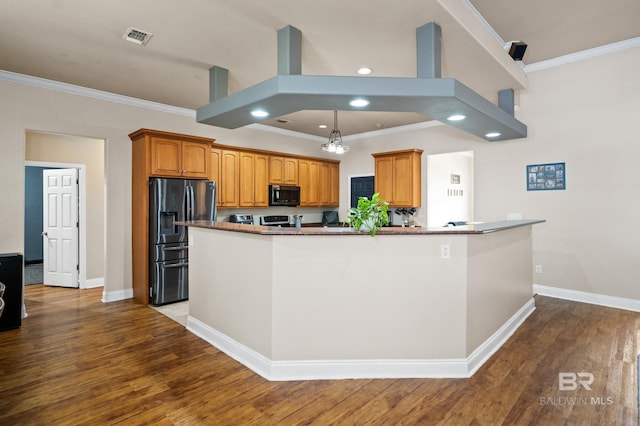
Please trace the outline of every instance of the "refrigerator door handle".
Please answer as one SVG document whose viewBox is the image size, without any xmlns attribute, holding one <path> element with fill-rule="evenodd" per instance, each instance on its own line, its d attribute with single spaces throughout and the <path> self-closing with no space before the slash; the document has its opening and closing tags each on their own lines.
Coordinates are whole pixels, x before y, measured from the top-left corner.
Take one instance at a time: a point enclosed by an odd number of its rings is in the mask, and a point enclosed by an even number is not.
<svg viewBox="0 0 640 426">
<path fill-rule="evenodd" d="M 182 246 L 180 247 L 162 248 L 163 251 L 176 251 L 187 250 L 188 248 L 188 246 Z"/>
<path fill-rule="evenodd" d="M 187 261 L 183 263 L 169 265 L 165 265 L 161 267 L 164 269 L 181 268 L 189 266 L 188 265 Z"/>
<path fill-rule="evenodd" d="M 193 220 L 193 215 L 194 217 L 193 211 L 195 208 L 195 195 L 194 190 L 192 185 L 190 185 L 189 188 L 191 199 L 191 208 L 189 220 Z"/>
<path fill-rule="evenodd" d="M 185 219 L 186 221 L 190 220 L 191 211 L 192 207 L 191 204 L 190 187 L 186 185 L 185 190 L 186 204 Z"/>
</svg>

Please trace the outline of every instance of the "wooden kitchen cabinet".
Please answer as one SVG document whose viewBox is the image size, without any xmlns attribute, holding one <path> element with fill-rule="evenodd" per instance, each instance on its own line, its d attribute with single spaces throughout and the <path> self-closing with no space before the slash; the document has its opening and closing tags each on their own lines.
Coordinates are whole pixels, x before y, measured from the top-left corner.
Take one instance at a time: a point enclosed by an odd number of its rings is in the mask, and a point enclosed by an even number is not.
<svg viewBox="0 0 640 426">
<path fill-rule="evenodd" d="M 287 155 L 269 151 L 216 144 L 210 151 L 210 168 L 209 179 L 217 182 L 217 206 L 221 208 L 258 207 L 268 207 L 268 185 L 278 178 L 280 185 L 299 185 L 301 189 L 301 207 L 337 207 L 339 203 L 339 161 L 319 158 Z"/>
<path fill-rule="evenodd" d="M 210 152 L 214 139 L 173 133 L 147 129 L 141 129 L 129 135 L 132 142 L 132 285 L 135 302 L 147 305 L 149 300 L 149 177 L 174 177 L 196 179 L 208 179 L 210 172 Z"/>
<path fill-rule="evenodd" d="M 299 181 L 301 201 L 300 206 L 303 207 L 320 207 L 320 162 L 315 160 L 303 159 L 299 159 L 298 163 Z"/>
<path fill-rule="evenodd" d="M 374 180 L 375 192 L 380 193 L 380 198 L 388 202 L 390 207 L 419 207 L 421 204 L 421 162 L 422 150 L 416 149 L 409 149 L 400 151 L 388 152 L 373 154 L 375 161 L 375 176 Z"/>
<path fill-rule="evenodd" d="M 298 185 L 298 159 L 292 157 L 274 156 L 270 156 L 269 161 L 269 183 L 273 184 L 288 185 Z"/>
<path fill-rule="evenodd" d="M 260 153 L 240 152 L 239 161 L 239 180 L 240 188 L 239 207 L 268 207 L 268 172 L 269 160 L 268 156 Z"/>
<path fill-rule="evenodd" d="M 325 162 L 320 162 L 320 205 L 324 207 L 337 207 L 339 204 L 339 166 L 337 163 Z"/>
<path fill-rule="evenodd" d="M 170 135 L 156 132 L 148 135 L 150 144 L 151 166 L 150 175 L 161 177 L 173 177 L 199 179 L 207 179 L 209 174 L 209 151 L 211 148 L 211 141 L 189 140 L 186 136 L 174 135 Z"/>
<path fill-rule="evenodd" d="M 240 203 L 240 182 L 239 178 L 240 168 L 240 152 L 232 150 L 214 148 L 210 150 L 211 166 L 211 171 L 208 179 L 216 182 L 217 196 L 216 198 L 218 207 L 227 208 L 239 207 Z"/>
</svg>

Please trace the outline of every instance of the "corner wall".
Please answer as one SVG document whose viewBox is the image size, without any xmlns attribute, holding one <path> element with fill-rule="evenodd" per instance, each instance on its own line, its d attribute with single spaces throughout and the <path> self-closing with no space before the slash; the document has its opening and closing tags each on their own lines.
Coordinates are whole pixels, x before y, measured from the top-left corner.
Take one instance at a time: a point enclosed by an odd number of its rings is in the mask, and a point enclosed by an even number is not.
<svg viewBox="0 0 640 426">
<path fill-rule="evenodd" d="M 371 153 L 413 148 L 423 149 L 422 207 L 417 216 L 420 224 L 426 224 L 426 156 L 433 154 L 470 150 L 474 152 L 474 221 L 506 220 L 508 213 L 520 213 L 524 219 L 547 219 L 546 223 L 537 225 L 533 232 L 533 264 L 542 266 L 543 274 L 532 274 L 532 283 L 596 294 L 640 300 L 637 278 L 640 274 L 640 229 L 637 225 L 640 214 L 640 193 L 638 189 L 637 164 L 640 157 L 640 121 L 637 116 L 640 105 L 640 80 L 636 76 L 640 57 L 640 48 L 633 48 L 529 74 L 529 89 L 520 93 L 520 103 L 516 112 L 517 118 L 528 125 L 529 136 L 525 139 L 488 143 L 446 126 L 440 126 L 348 142 L 352 147 L 341 166 L 341 182 L 346 182 L 349 175 L 373 173 L 374 165 Z M 526 191 L 526 164 L 566 162 L 566 190 Z M 347 189 L 343 183 L 340 213 L 344 214 L 349 203 Z"/>
</svg>

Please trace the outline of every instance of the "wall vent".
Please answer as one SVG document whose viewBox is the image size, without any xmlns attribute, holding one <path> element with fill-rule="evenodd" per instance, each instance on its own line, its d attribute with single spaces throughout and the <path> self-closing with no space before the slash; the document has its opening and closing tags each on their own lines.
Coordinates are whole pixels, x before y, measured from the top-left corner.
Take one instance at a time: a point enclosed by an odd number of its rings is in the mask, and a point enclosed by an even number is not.
<svg viewBox="0 0 640 426">
<path fill-rule="evenodd" d="M 124 34 L 123 37 L 126 41 L 139 45 L 143 46 L 147 44 L 150 39 L 153 35 L 152 33 L 131 27 L 129 27 Z"/>
</svg>

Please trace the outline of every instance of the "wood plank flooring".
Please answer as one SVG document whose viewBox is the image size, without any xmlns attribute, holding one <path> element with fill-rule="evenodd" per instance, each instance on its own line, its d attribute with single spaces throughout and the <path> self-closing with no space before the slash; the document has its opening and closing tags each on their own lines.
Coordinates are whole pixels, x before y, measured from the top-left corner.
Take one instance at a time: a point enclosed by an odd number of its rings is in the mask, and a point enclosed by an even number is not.
<svg viewBox="0 0 640 426">
<path fill-rule="evenodd" d="M 268 382 L 156 311 L 129 301 L 100 303 L 102 289 L 78 290 L 31 285 L 24 288 L 28 315 L 20 329 L 0 332 L 0 425 L 103 425 L 107 424 L 200 425 L 495 425 L 499 424 L 518 425 L 633 425 L 638 423 L 636 359 L 640 318 L 637 313 L 537 296 L 537 309 L 515 334 L 471 379 L 410 379 Z M 588 372 L 595 376 L 590 389 L 560 390 L 558 376 L 562 372 Z"/>
</svg>

